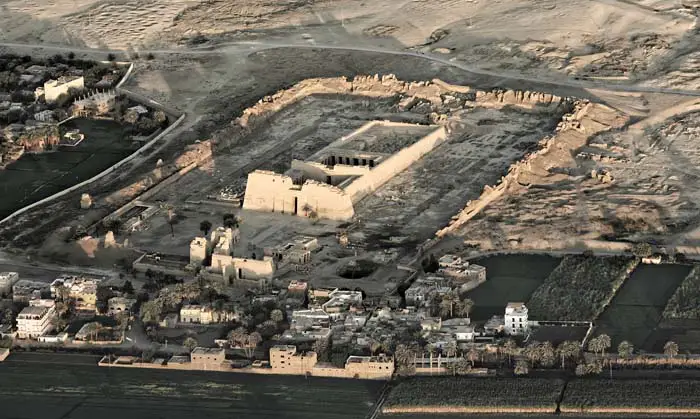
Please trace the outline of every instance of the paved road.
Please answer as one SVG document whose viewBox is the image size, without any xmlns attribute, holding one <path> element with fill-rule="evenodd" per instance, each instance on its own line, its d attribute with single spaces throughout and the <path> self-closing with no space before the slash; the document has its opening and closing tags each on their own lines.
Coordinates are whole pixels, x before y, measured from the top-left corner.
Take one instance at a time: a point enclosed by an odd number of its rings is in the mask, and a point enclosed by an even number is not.
<svg viewBox="0 0 700 419">
<path fill-rule="evenodd" d="M 0 362 L 0 418 L 5 419 L 195 419 L 201 418 L 214 419 L 248 418 L 265 419 L 304 419 L 313 418 L 336 419 L 363 419 L 371 411 L 383 383 L 367 381 L 275 376 L 260 376 L 243 374 L 184 371 L 137 370 L 96 366 L 97 357 L 84 355 L 14 353 L 4 362 Z"/>
</svg>

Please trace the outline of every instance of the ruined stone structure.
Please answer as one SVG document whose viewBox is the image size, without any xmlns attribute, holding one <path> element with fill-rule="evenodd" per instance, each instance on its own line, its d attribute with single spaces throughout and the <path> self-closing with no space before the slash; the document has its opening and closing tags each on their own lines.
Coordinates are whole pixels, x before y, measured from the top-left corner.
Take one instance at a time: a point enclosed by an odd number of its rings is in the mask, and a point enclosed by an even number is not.
<svg viewBox="0 0 700 419">
<path fill-rule="evenodd" d="M 375 139 L 356 141 L 358 137 L 373 127 L 410 127 L 414 125 L 382 121 L 371 121 L 348 136 L 341 138 L 317 153 L 307 161 L 293 160 L 291 169 L 285 174 L 257 170 L 249 174 L 243 208 L 249 210 L 284 213 L 293 215 L 345 221 L 351 219 L 355 213 L 354 205 L 446 140 L 447 133 L 444 127 L 437 127 L 429 134 L 413 143 L 390 154 L 373 151 Z"/>
</svg>

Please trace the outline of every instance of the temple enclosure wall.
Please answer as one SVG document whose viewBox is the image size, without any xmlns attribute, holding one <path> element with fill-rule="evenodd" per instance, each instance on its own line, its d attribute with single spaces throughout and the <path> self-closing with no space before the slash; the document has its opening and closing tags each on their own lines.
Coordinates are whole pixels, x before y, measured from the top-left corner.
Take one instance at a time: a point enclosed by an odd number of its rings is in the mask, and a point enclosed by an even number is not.
<svg viewBox="0 0 700 419">
<path fill-rule="evenodd" d="M 373 192 L 393 177 L 405 170 L 411 165 L 445 141 L 447 137 L 447 133 L 445 127 L 440 127 L 410 146 L 403 149 L 389 157 L 378 166 L 365 175 L 354 180 L 344 189 L 345 193 L 350 196 L 353 203 L 357 203 L 369 194 Z"/>
</svg>

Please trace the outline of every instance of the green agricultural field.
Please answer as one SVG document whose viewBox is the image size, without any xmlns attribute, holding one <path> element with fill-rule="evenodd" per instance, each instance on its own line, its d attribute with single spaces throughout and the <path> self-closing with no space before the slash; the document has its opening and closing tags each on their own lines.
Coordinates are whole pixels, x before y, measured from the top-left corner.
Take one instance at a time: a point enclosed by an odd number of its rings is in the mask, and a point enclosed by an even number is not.
<svg viewBox="0 0 700 419">
<path fill-rule="evenodd" d="M 507 302 L 524 302 L 528 301 L 533 291 L 539 287 L 542 283 L 559 264 L 561 259 L 543 255 L 498 255 L 474 260 L 471 262 L 487 267 L 487 281 L 466 295 L 475 302 L 471 317 L 475 320 L 486 320 L 495 315 L 503 315 Z"/>
<path fill-rule="evenodd" d="M 576 379 L 568 382 L 560 407 L 562 413 L 670 413 L 700 413 L 700 381 L 692 380 L 624 380 Z"/>
<path fill-rule="evenodd" d="M 689 265 L 639 265 L 620 289 L 609 306 L 598 319 L 597 324 L 596 334 L 605 333 L 611 337 L 613 348 L 622 340 L 627 340 L 633 343 L 636 348 L 652 351 L 659 349 L 666 342 L 654 337 L 656 329 L 661 319 L 668 300 L 691 270 Z"/>
<path fill-rule="evenodd" d="M 5 170 L 0 170 L 0 194 L 4 199 L 0 200 L 0 220 L 20 208 L 44 198 L 94 176 L 134 152 L 139 147 L 130 138 L 124 127 L 117 122 L 106 120 L 75 119 L 66 123 L 64 129 L 78 128 L 85 135 L 85 139 L 75 147 L 62 146 L 56 151 L 37 154 L 26 154 L 17 161 L 7 166 Z"/>
<path fill-rule="evenodd" d="M 540 320 L 570 320 L 591 321 L 597 318 L 627 278 L 629 273 L 638 263 L 638 259 L 631 257 L 592 257 L 580 255 L 566 256 L 559 265 L 547 278 L 542 285 L 535 290 L 527 304 L 531 317 Z"/>
<path fill-rule="evenodd" d="M 672 296 L 668 301 L 662 315 L 664 319 L 691 319 L 700 320 L 700 267 L 696 266 L 691 271 L 676 290 Z"/>
<path fill-rule="evenodd" d="M 382 410 L 400 413 L 403 408 L 408 410 L 433 407 L 448 408 L 452 407 L 478 410 L 489 409 L 495 413 L 515 409 L 529 410 L 536 409 L 554 413 L 564 384 L 561 380 L 533 378 L 473 378 L 445 376 L 441 377 L 414 377 L 403 381 L 390 391 Z"/>
</svg>

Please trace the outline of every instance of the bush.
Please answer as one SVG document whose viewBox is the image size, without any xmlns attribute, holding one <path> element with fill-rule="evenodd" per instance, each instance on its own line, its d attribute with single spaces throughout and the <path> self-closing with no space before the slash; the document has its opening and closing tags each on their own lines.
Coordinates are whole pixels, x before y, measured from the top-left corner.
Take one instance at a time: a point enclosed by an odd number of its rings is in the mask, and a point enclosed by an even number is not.
<svg viewBox="0 0 700 419">
<path fill-rule="evenodd" d="M 108 61 L 115 61 L 116 58 L 114 54 L 113 53 L 109 53 L 107 57 Z"/>
</svg>

